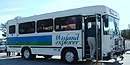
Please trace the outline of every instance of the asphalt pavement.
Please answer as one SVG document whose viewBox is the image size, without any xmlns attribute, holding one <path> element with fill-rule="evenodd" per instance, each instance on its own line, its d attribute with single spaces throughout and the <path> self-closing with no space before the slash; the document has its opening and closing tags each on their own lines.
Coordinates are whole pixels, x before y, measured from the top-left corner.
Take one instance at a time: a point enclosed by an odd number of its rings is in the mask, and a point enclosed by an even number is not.
<svg viewBox="0 0 130 65">
<path fill-rule="evenodd" d="M 54 56 L 50 59 L 46 59 L 42 56 L 36 56 L 38 57 L 34 60 L 26 60 L 22 58 L 20 57 L 22 56 L 16 56 L 17 53 L 14 54 L 16 55 L 12 55 L 9 57 L 7 57 L 5 52 L 1 53 L 0 54 L 0 65 L 69 65 L 65 63 L 60 60 L 60 56 Z M 111 60 L 107 61 L 99 61 L 97 64 L 98 65 L 130 65 L 130 51 L 126 52 L 123 56 L 124 56 L 124 58 L 121 62 L 121 59 L 119 58 L 118 57 L 118 61 Z M 97 63 L 93 63 L 90 61 L 80 61 L 75 65 L 97 65 L 95 64 Z"/>
</svg>

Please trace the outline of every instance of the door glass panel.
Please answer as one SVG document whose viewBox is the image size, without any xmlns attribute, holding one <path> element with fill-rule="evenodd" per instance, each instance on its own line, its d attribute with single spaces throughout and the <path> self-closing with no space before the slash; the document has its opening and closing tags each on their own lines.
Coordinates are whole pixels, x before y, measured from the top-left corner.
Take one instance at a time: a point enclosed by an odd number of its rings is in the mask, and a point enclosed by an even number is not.
<svg viewBox="0 0 130 65">
<path fill-rule="evenodd" d="M 101 59 L 101 49 L 100 51 L 101 47 L 101 26 L 100 28 L 101 24 L 100 26 L 101 22 L 101 18 L 100 17 L 102 16 L 97 14 L 96 16 L 97 16 L 96 20 L 97 18 L 96 23 L 96 59 Z M 100 49 L 99 50 L 99 48 L 100 48 Z"/>
</svg>

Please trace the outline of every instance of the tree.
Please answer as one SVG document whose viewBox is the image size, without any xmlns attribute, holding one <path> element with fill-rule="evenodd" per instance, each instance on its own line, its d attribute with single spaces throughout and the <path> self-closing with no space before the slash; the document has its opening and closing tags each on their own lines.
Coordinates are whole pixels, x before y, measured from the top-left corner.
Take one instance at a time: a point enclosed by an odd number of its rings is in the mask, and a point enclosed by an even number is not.
<svg viewBox="0 0 130 65">
<path fill-rule="evenodd" d="M 1 35 L 4 37 L 6 37 L 6 24 L 1 23 L 0 28 L 0 32 L 1 30 L 4 34 Z"/>
<path fill-rule="evenodd" d="M 130 31 L 130 24 L 128 24 L 128 28 Z"/>
<path fill-rule="evenodd" d="M 121 34 L 122 36 L 123 37 L 127 39 L 130 39 L 130 29 L 126 30 L 122 30 Z"/>
</svg>

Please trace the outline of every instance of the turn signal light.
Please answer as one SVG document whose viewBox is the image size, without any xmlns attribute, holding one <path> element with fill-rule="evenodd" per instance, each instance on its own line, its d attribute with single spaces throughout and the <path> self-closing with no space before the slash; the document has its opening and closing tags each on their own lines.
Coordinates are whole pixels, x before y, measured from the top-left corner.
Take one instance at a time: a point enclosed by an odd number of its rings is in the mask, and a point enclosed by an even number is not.
<svg viewBox="0 0 130 65">
<path fill-rule="evenodd" d="M 109 38 L 112 39 L 112 37 Z"/>
</svg>

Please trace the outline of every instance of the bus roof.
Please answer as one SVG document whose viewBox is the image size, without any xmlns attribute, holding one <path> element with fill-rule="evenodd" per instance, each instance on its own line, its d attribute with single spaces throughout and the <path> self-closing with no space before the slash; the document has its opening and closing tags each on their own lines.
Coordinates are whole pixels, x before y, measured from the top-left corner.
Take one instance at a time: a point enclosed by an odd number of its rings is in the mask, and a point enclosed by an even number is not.
<svg viewBox="0 0 130 65">
<path fill-rule="evenodd" d="M 38 15 L 36 15 L 28 17 L 24 17 L 22 18 L 18 17 L 12 20 L 6 21 L 8 22 L 15 21 L 13 20 L 18 19 L 18 23 L 20 23 L 30 21 L 34 21 L 38 20 L 47 19 L 61 17 L 69 16 L 76 15 L 84 15 L 82 16 L 90 15 L 94 15 L 96 13 L 104 15 L 105 14 L 112 16 L 118 19 L 120 19 L 119 16 L 119 14 L 115 11 L 114 10 L 103 5 L 97 5 L 95 6 L 90 6 L 78 8 L 72 9 L 61 11 L 60 11 L 49 13 Z"/>
</svg>

